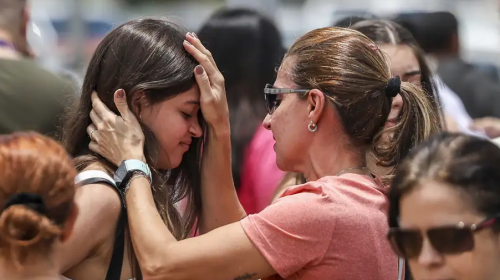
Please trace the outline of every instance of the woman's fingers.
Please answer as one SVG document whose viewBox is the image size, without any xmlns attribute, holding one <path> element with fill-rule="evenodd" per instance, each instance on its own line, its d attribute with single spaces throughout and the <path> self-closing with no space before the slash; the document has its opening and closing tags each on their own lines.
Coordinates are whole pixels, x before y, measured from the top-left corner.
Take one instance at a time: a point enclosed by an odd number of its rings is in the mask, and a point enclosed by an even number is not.
<svg viewBox="0 0 500 280">
<path fill-rule="evenodd" d="M 111 117 L 116 115 L 110 110 L 108 108 L 99 98 L 97 92 L 93 91 L 91 95 L 91 99 L 93 108 L 95 112 L 100 118 L 100 119 L 104 119 L 113 118 Z"/>
<path fill-rule="evenodd" d="M 190 43 L 197 49 L 202 53 L 207 56 L 207 57 L 212 63 L 217 70 L 218 70 L 218 68 L 213 57 L 213 56 L 209 50 L 205 48 L 205 47 L 201 42 L 194 32 L 192 32 L 186 34 L 186 40 Z"/>
<path fill-rule="evenodd" d="M 91 141 L 89 144 L 89 150 L 93 152 L 102 156 L 103 156 L 98 144 L 96 141 Z"/>
<path fill-rule="evenodd" d="M 184 46 L 187 51 L 204 67 L 208 75 L 212 77 L 213 76 L 217 74 L 217 69 L 215 69 L 214 64 L 209 58 L 189 42 L 188 41 L 184 41 Z"/>
<path fill-rule="evenodd" d="M 90 117 L 92 121 L 92 122 L 96 127 L 101 126 L 102 122 L 102 120 L 97 114 L 94 109 L 92 109 L 89 115 L 90 115 Z"/>
<path fill-rule="evenodd" d="M 204 66 L 199 65 L 197 66 L 196 66 L 194 70 L 195 72 L 195 78 L 200 89 L 201 94 L 203 95 L 207 93 L 211 93 L 213 91 L 212 90 L 209 77 L 207 76 L 206 72 L 203 67 Z"/>
<path fill-rule="evenodd" d="M 120 113 L 121 117 L 126 121 L 137 121 L 134 115 L 130 109 L 127 102 L 126 92 L 122 89 L 118 89 L 114 94 L 114 101 L 117 108 Z"/>
<path fill-rule="evenodd" d="M 97 143 L 97 137 L 98 131 L 95 125 L 92 124 L 88 126 L 86 130 L 87 132 L 87 133 L 92 141 L 96 141 Z"/>
<path fill-rule="evenodd" d="M 216 67 L 214 62 L 207 56 L 190 43 L 188 41 L 184 41 L 184 46 L 187 51 L 202 65 L 210 79 L 212 85 L 216 85 L 222 87 L 224 83 L 224 79 L 222 75 Z"/>
</svg>

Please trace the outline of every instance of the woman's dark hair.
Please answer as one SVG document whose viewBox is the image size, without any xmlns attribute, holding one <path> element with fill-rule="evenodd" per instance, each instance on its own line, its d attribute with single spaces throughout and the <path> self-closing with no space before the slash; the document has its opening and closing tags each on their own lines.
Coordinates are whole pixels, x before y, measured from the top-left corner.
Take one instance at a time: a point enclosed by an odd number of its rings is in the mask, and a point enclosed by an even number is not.
<svg viewBox="0 0 500 280">
<path fill-rule="evenodd" d="M 63 143 L 68 152 L 75 157 L 76 167 L 80 171 L 95 162 L 106 164 L 109 172 L 113 173 L 116 167 L 101 157 L 89 152 L 88 147 L 90 139 L 86 132 L 86 127 L 92 123 L 89 114 L 92 108 L 91 101 L 91 93 L 95 90 L 107 107 L 117 114 L 119 113 L 113 100 L 114 92 L 119 89 L 125 89 L 130 104 L 134 94 L 143 93 L 150 104 L 158 103 L 188 90 L 196 84 L 193 71 L 198 63 L 182 47 L 187 31 L 175 23 L 162 19 L 141 19 L 128 22 L 111 31 L 99 44 L 90 62 L 84 80 L 80 100 L 67 116 L 67 121 L 63 129 Z M 196 220 L 201 210 L 200 177 L 200 164 L 202 139 L 193 138 L 192 146 L 184 156 L 180 166 L 171 170 L 153 170 L 153 193 L 156 206 L 164 222 L 177 239 L 187 238 L 194 228 Z M 142 127 L 146 138 L 145 155 L 149 166 L 154 168 L 158 145 L 153 134 L 147 127 Z M 187 208 L 181 215 L 176 209 L 176 204 L 185 198 L 187 199 Z M 205 126 L 200 112 L 199 119 L 205 131 Z"/>
<path fill-rule="evenodd" d="M 440 130 L 440 119 L 436 106 L 421 88 L 411 83 L 401 82 L 400 93 L 403 103 L 396 125 L 389 129 L 384 128 L 391 108 L 392 98 L 386 94 L 386 89 L 391 78 L 391 73 L 387 59 L 383 52 L 375 46 L 374 42 L 359 32 L 351 29 L 330 27 L 318 29 L 309 32 L 297 40 L 285 56 L 285 60 L 290 59 L 291 65 L 286 73 L 299 89 L 320 89 L 328 98 L 332 100 L 340 117 L 344 130 L 350 137 L 355 149 L 367 148 L 366 152 L 371 150 L 377 160 L 378 165 L 395 168 L 401 159 L 405 157 L 410 149 Z M 388 129 L 395 132 L 391 141 L 382 141 L 382 137 Z"/>
<path fill-rule="evenodd" d="M 463 193 L 470 199 L 471 205 L 475 207 L 477 211 L 488 217 L 497 216 L 500 212 L 500 148 L 488 140 L 456 133 L 441 133 L 434 136 L 413 150 L 411 152 L 399 167 L 389 192 L 389 227 L 398 227 L 398 218 L 400 214 L 400 202 L 401 198 L 419 186 L 422 182 L 431 180 L 445 184 Z"/>
<path fill-rule="evenodd" d="M 403 13 L 394 18 L 394 21 L 409 30 L 419 44 L 426 53 L 448 53 L 453 46 L 453 43 L 458 35 L 459 31 L 459 24 L 457 19 L 453 13 L 443 11 L 441 12 L 419 12 Z"/>
<path fill-rule="evenodd" d="M 213 15 L 203 26 L 198 33 L 198 37 L 211 52 L 225 78 L 225 85 L 230 114 L 232 153 L 232 172 L 237 190 L 240 185 L 240 176 L 245 150 L 254 135 L 256 130 L 267 114 L 263 98 L 263 89 L 266 83 L 272 83 L 276 77 L 276 70 L 285 54 L 280 33 L 272 21 L 255 11 L 241 8 L 235 9 L 228 9 L 224 8 Z"/>
</svg>

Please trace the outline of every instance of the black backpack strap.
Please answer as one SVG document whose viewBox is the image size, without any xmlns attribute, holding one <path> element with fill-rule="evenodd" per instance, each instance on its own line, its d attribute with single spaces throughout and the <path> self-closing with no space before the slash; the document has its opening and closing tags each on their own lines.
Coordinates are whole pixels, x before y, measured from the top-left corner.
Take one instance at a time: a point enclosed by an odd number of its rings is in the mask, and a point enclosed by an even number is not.
<svg viewBox="0 0 500 280">
<path fill-rule="evenodd" d="M 120 214 L 115 233 L 115 238 L 111 260 L 108 269 L 105 280 L 121 280 L 121 272 L 123 263 L 125 244 L 125 230 L 127 218 L 127 215 L 123 198 L 118 189 L 114 180 L 109 175 L 102 171 L 96 170 L 88 170 L 90 171 L 85 171 L 78 174 L 75 179 L 75 184 L 82 186 L 90 184 L 103 183 L 111 186 L 117 190 L 120 196 L 122 205 Z"/>
</svg>

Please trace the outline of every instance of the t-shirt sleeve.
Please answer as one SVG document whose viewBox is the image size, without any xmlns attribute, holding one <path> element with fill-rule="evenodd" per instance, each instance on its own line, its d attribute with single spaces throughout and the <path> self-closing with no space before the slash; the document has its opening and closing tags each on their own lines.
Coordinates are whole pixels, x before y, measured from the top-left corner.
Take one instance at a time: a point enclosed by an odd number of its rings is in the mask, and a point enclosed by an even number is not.
<svg viewBox="0 0 500 280">
<path fill-rule="evenodd" d="M 322 260 L 331 243 L 335 222 L 334 213 L 330 196 L 324 192 L 323 187 L 320 183 L 315 182 L 290 188 L 274 203 L 258 214 L 251 215 L 241 221 L 241 225 L 249 238 L 280 276 L 286 278 L 304 267 L 317 264 Z"/>
</svg>

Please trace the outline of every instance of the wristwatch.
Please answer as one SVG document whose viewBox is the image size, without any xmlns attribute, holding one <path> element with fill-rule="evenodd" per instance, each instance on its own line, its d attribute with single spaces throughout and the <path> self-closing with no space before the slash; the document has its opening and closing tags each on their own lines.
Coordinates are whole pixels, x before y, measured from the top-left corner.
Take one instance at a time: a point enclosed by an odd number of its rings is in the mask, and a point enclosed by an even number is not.
<svg viewBox="0 0 500 280">
<path fill-rule="evenodd" d="M 129 159 L 131 160 L 126 160 L 121 163 L 119 167 L 116 171 L 114 175 L 114 180 L 118 188 L 123 191 L 128 182 L 135 173 L 141 173 L 149 177 L 151 183 L 152 181 L 152 174 L 149 166 L 145 163 L 139 160 Z"/>
</svg>

